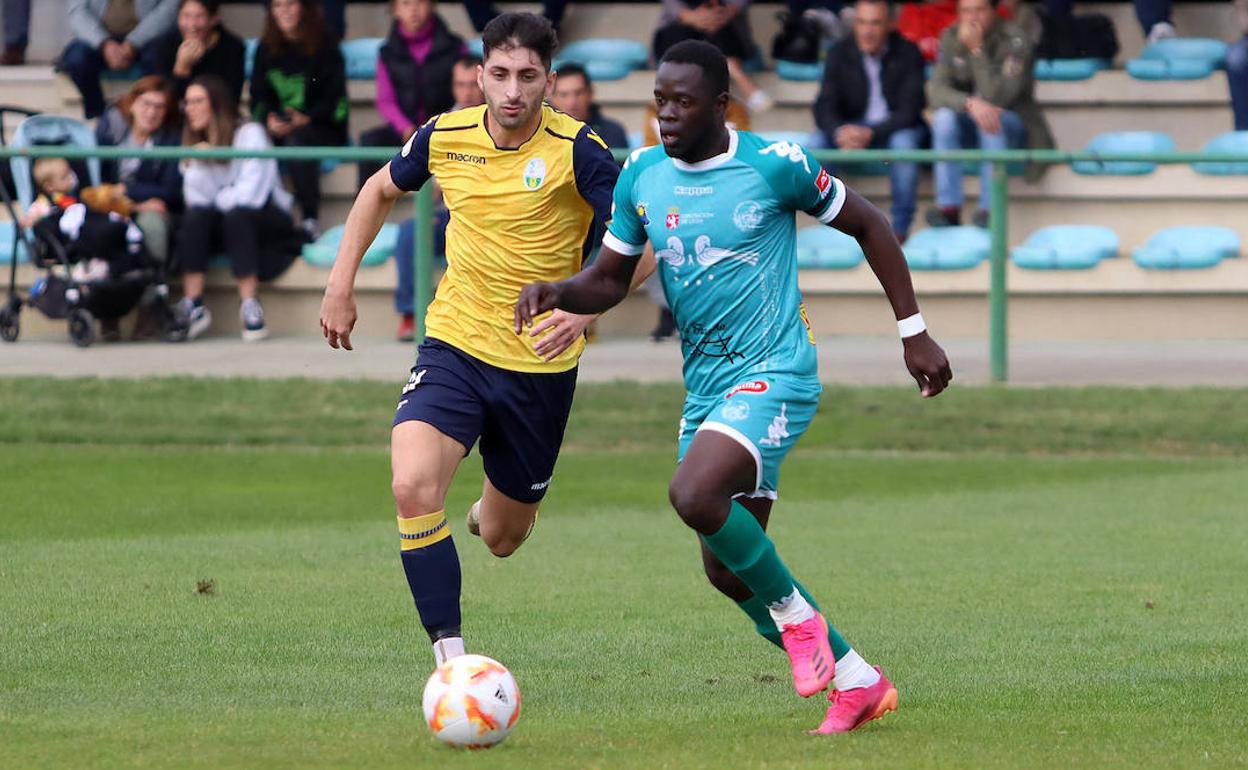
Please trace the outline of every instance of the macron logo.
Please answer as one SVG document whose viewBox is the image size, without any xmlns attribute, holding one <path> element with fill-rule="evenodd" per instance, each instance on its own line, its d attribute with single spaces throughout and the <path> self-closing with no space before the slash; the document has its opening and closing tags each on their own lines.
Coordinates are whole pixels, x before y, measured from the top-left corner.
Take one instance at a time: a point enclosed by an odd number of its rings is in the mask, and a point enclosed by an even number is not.
<svg viewBox="0 0 1248 770">
<path fill-rule="evenodd" d="M 445 157 L 449 160 L 470 163 L 480 165 L 485 165 L 487 161 L 484 156 L 457 153 L 448 151 Z"/>
</svg>

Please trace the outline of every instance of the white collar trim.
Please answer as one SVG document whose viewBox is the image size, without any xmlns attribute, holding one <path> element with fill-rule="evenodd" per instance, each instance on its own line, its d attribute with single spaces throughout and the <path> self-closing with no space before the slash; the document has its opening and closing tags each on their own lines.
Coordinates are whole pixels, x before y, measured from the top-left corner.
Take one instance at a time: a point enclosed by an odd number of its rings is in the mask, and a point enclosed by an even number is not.
<svg viewBox="0 0 1248 770">
<path fill-rule="evenodd" d="M 708 171 L 722 166 L 734 157 L 738 146 L 738 133 L 729 127 L 729 145 L 725 152 L 695 163 L 689 163 L 675 158 L 671 159 L 676 168 L 684 171 L 697 172 Z"/>
</svg>

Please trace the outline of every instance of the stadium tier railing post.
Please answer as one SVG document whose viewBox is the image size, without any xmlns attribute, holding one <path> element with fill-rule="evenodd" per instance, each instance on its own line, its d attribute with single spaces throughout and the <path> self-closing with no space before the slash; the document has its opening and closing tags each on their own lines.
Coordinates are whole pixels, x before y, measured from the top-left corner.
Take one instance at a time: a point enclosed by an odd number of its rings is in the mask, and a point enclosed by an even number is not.
<svg viewBox="0 0 1248 770">
<path fill-rule="evenodd" d="M 1008 179 L 1006 162 L 999 160 L 993 163 L 990 208 L 990 259 L 991 267 L 990 290 L 990 362 L 991 378 L 996 382 L 1006 382 L 1008 377 L 1008 293 L 1007 285 Z"/>
<path fill-rule="evenodd" d="M 415 250 L 414 312 L 416 324 L 416 344 L 419 345 L 425 338 L 425 315 L 432 298 L 433 242 L 433 185 L 427 182 L 415 196 L 414 210 Z"/>
</svg>

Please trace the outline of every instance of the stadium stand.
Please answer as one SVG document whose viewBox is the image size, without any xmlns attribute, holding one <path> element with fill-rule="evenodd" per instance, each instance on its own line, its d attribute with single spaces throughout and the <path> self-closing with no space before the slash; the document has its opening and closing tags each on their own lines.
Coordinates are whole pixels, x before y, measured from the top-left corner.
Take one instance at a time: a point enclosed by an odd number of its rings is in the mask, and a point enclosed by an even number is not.
<svg viewBox="0 0 1248 770">
<path fill-rule="evenodd" d="M 1020 337 L 1080 335 L 1117 316 L 1122 324 L 1098 332 L 1107 336 L 1227 336 L 1242 328 L 1242 295 L 1248 291 L 1248 260 L 1223 258 L 1200 270 L 1144 270 L 1132 259 L 1102 259 L 1092 270 L 1030 269 L 1011 259 L 1011 333 Z M 1248 193 L 1248 179 L 1222 166 L 1160 166 L 1146 178 L 1080 175 L 1060 165 L 1035 185 L 1013 177 L 1009 183 L 1009 245 L 1019 246 L 1040 229 L 1073 221 L 1107 227 L 1118 239 L 1125 254 L 1143 247 L 1159 229 L 1199 223 L 1243 233 L 1243 202 Z M 1233 127 L 1224 72 L 1215 69 L 1204 79 L 1144 81 L 1133 78 L 1124 66 L 1146 49 L 1130 2 L 1080 3 L 1079 12 L 1103 13 L 1115 22 L 1122 48 L 1114 66 L 1075 80 L 1076 72 L 1037 83 L 1036 96 L 1051 124 L 1059 149 L 1079 149 L 1104 132 L 1126 129 L 1170 133 L 1178 150 L 1225 147 L 1213 142 Z M 36 5 L 27 66 L 0 68 L 0 86 L 7 101 L 58 114 L 81 115 L 81 101 L 69 80 L 54 75 L 49 64 L 66 42 L 57 24 L 64 3 L 54 0 Z M 834 270 L 836 260 L 808 261 L 801 280 L 816 326 L 834 333 L 889 333 L 872 312 L 878 290 L 866 265 Z M 983 334 L 986 316 L 987 264 L 980 263 L 963 270 L 932 270 L 915 276 L 927 312 L 940 315 L 950 334 Z M 595 3 L 570 5 L 561 30 L 565 41 L 622 38 L 646 45 L 659 15 L 658 4 Z M 265 303 L 273 331 L 307 333 L 324 281 L 324 270 L 302 259 L 274 284 Z M 754 116 L 755 130 L 806 135 L 815 129 L 809 112 L 819 84 L 785 79 L 769 68 L 754 79 L 777 102 L 774 110 Z M 597 101 L 633 133 L 639 133 L 653 81 L 650 70 L 631 70 L 623 79 L 597 82 Z M 1181 36 L 1216 39 L 1238 33 L 1229 3 L 1181 1 L 1174 6 L 1174 22 Z M 391 327 L 393 274 L 386 268 L 362 272 L 359 289 L 362 321 L 384 334 Z M 327 228 L 343 221 L 357 187 L 354 164 L 342 164 L 324 177 L 321 218 Z M 385 36 L 390 21 L 386 3 L 351 3 L 347 8 L 350 39 Z M 653 324 L 651 305 L 642 298 L 601 319 L 600 334 L 637 333 Z M 353 131 L 379 123 L 371 79 L 348 82 Z M 223 7 L 222 20 L 241 37 L 256 38 L 263 18 L 259 2 L 229 2 Z M 765 48 L 778 30 L 777 4 L 755 4 L 749 8 L 754 37 Z M 852 175 L 849 183 L 886 211 L 891 203 L 886 176 Z M 437 8 L 454 31 L 471 41 L 476 36 L 461 5 L 443 2 Z M 1150 320 L 1143 307 L 1194 308 L 1180 322 Z M 920 208 L 932 201 L 930 175 L 925 173 L 920 185 Z M 391 214 L 395 224 L 411 214 L 406 201 Z M 106 81 L 105 92 L 115 97 L 127 83 Z M 974 201 L 978 180 L 967 179 L 967 198 Z M 231 285 L 223 271 L 217 284 Z"/>
</svg>

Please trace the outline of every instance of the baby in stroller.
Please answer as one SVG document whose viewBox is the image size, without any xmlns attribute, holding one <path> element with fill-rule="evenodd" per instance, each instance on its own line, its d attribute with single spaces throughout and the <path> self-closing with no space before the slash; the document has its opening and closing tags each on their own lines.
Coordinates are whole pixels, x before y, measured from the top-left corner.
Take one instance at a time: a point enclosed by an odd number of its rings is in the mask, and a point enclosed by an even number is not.
<svg viewBox="0 0 1248 770">
<path fill-rule="evenodd" d="M 92 284 L 103 286 L 145 282 L 142 272 L 150 266 L 141 231 L 129 218 L 133 203 L 122 194 L 118 185 L 99 185 L 80 189 L 78 177 L 67 160 L 60 158 L 40 158 L 34 162 L 31 174 L 40 194 L 19 220 L 21 227 L 30 229 L 42 240 L 59 244 L 68 266 L 68 277 L 73 284 Z M 101 337 L 106 340 L 120 340 L 119 317 L 127 312 L 133 300 L 107 302 L 99 316 Z"/>
<path fill-rule="evenodd" d="M 20 221 L 23 227 L 32 228 L 36 233 L 59 242 L 64 246 L 71 264 L 71 276 L 76 282 L 87 283 L 122 277 L 127 273 L 141 268 L 146 264 L 141 232 L 128 218 L 132 203 L 118 192 L 114 184 L 78 189 L 78 180 L 69 163 L 62 158 L 40 158 L 34 162 L 33 177 L 41 193 Z"/>
</svg>

